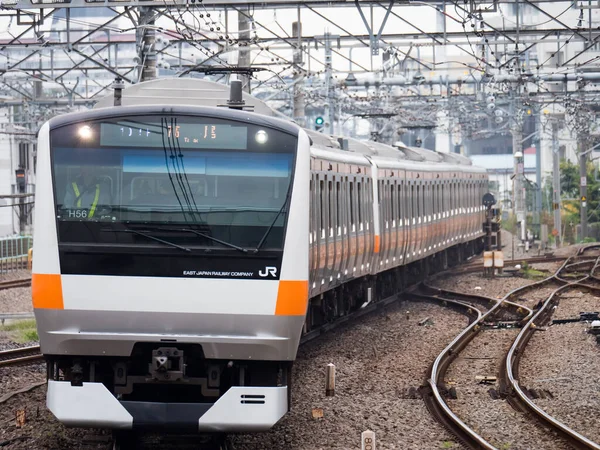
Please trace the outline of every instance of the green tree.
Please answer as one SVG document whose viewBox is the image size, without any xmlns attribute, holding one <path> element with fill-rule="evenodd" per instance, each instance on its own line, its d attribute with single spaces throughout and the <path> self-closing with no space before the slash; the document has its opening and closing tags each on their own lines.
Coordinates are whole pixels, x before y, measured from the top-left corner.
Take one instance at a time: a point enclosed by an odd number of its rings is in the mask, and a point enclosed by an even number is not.
<svg viewBox="0 0 600 450">
<path fill-rule="evenodd" d="M 561 178 L 561 197 L 563 209 L 561 213 L 563 224 L 566 228 L 565 239 L 569 241 L 572 236 L 572 230 L 576 225 L 580 223 L 580 209 L 581 203 L 579 186 L 580 180 L 578 164 L 574 164 L 567 160 L 563 160 L 560 164 Z M 587 167 L 587 191 L 588 223 L 600 222 L 600 182 L 598 173 L 592 162 L 588 162 Z M 551 177 L 547 177 L 544 189 L 544 198 L 548 198 L 551 204 L 553 190 Z"/>
</svg>

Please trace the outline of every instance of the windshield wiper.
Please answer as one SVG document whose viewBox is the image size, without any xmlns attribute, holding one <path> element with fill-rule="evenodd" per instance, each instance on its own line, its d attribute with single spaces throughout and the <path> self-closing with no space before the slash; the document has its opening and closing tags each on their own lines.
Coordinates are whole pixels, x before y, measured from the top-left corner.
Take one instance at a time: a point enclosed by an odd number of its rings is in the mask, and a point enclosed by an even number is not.
<svg viewBox="0 0 600 450">
<path fill-rule="evenodd" d="M 153 236 L 140 231 L 135 230 L 127 228 L 128 229 L 121 229 L 117 230 L 113 229 L 103 229 L 100 231 L 105 232 L 126 233 L 130 233 L 142 236 L 147 238 L 170 246 L 188 252 L 192 251 L 190 248 L 184 247 L 169 241 L 164 240 Z"/>
<path fill-rule="evenodd" d="M 254 254 L 258 252 L 266 240 L 277 220 L 287 206 L 291 196 L 292 189 L 292 185 L 291 180 L 288 189 L 285 200 L 282 205 L 275 217 L 263 236 L 254 250 Z"/>
<path fill-rule="evenodd" d="M 244 253 L 248 253 L 248 250 L 244 248 L 228 242 L 223 241 L 208 234 L 197 231 L 190 228 L 165 228 L 159 227 L 158 230 L 165 231 L 170 231 L 187 232 L 192 233 L 196 235 L 210 240 L 231 248 L 233 248 Z"/>
</svg>

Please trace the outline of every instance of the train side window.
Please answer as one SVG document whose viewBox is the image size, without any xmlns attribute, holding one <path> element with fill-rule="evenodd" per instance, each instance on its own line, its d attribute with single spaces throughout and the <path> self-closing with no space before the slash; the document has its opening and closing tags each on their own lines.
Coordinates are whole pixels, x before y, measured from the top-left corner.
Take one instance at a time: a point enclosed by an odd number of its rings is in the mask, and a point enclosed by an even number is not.
<svg viewBox="0 0 600 450">
<path fill-rule="evenodd" d="M 350 180 L 349 184 L 350 190 L 350 217 L 351 231 L 354 232 L 356 231 L 355 220 L 355 196 L 354 181 Z"/>
<path fill-rule="evenodd" d="M 362 214 L 362 207 L 363 197 L 362 192 L 363 190 L 361 181 L 358 181 L 357 185 L 358 209 L 357 207 L 358 217 L 358 227 L 359 231 L 363 231 Z"/>
<path fill-rule="evenodd" d="M 341 185 L 340 181 L 336 181 L 336 208 L 337 212 L 336 216 L 337 222 L 336 220 L 337 228 L 337 235 L 341 237 L 342 231 L 341 220 L 342 216 L 341 209 L 341 197 L 340 193 L 341 189 Z"/>
<path fill-rule="evenodd" d="M 329 237 L 333 237 L 333 215 L 335 211 L 333 210 L 332 205 L 333 196 L 332 193 L 332 181 L 328 181 L 328 221 Z"/>
<path fill-rule="evenodd" d="M 420 190 L 420 185 L 417 185 L 416 190 L 416 198 L 417 202 L 416 209 L 416 215 L 418 223 L 422 222 L 421 221 L 421 209 Z"/>
<path fill-rule="evenodd" d="M 325 239 L 325 232 L 324 215 L 325 199 L 325 195 L 324 184 L 323 180 L 319 180 L 319 197 L 320 201 L 319 210 L 319 217 L 320 231 L 321 239 Z"/>
<path fill-rule="evenodd" d="M 371 220 L 371 216 L 373 209 L 373 205 L 369 206 L 369 202 L 367 200 L 373 189 L 371 186 L 371 180 L 370 178 L 366 178 L 365 184 L 366 184 L 365 192 L 363 192 L 363 194 L 365 201 L 364 206 L 365 204 L 365 227 L 368 232 L 369 228 L 369 221 Z"/>
<path fill-rule="evenodd" d="M 398 180 L 398 184 L 396 187 L 397 190 L 396 195 L 396 200 L 398 203 L 398 226 L 401 227 L 402 225 L 402 213 L 404 209 L 402 206 L 402 182 Z"/>
<path fill-rule="evenodd" d="M 433 219 L 437 221 L 439 211 L 438 204 L 439 191 L 437 189 L 437 181 L 434 181 L 432 185 L 433 206 Z"/>
<path fill-rule="evenodd" d="M 390 226 L 393 227 L 395 222 L 394 219 L 395 208 L 393 202 L 393 198 L 392 185 L 390 180 L 389 179 L 386 183 L 386 192 L 388 205 L 388 221 Z"/>
</svg>

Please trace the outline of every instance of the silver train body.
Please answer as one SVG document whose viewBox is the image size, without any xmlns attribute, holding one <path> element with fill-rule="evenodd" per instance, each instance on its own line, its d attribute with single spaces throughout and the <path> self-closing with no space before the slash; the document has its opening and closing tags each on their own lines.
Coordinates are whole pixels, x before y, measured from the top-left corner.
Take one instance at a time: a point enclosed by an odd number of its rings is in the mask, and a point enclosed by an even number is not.
<svg viewBox="0 0 600 450">
<path fill-rule="evenodd" d="M 257 112 L 236 111 L 218 106 L 228 98 L 223 86 L 196 80 L 160 80 L 134 86 L 124 92 L 124 106 L 101 108 L 51 119 L 39 132 L 32 296 L 42 350 L 48 362 L 47 406 L 64 425 L 131 429 L 153 427 L 200 432 L 262 431 L 272 427 L 289 409 L 292 366 L 302 334 L 362 306 L 368 298 L 375 301 L 398 287 L 404 270 L 427 258 L 438 258 L 480 239 L 484 212 L 480 200 L 487 187 L 487 174 L 464 158 L 417 149 L 397 149 L 379 144 L 337 139 L 312 132 L 275 117 L 263 104 L 246 96 Z"/>
</svg>

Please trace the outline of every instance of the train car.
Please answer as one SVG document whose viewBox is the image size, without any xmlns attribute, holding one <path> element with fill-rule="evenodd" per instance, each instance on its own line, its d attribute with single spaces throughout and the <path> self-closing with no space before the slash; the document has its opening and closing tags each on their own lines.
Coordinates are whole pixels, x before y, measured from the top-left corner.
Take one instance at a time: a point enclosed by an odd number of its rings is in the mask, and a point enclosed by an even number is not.
<svg viewBox="0 0 600 450">
<path fill-rule="evenodd" d="M 145 428 L 216 433 L 268 430 L 288 412 L 291 389 L 291 367 L 302 335 L 368 304 L 398 293 L 413 272 L 422 275 L 474 251 L 481 242 L 483 215 L 480 199 L 486 189 L 487 175 L 464 158 L 401 146 L 393 147 L 310 132 L 281 117 L 257 100 L 245 95 L 247 111 L 227 107 L 227 87 L 206 81 L 176 79 L 142 83 L 123 91 L 123 106 L 111 106 L 112 98 L 104 99 L 95 110 L 57 117 L 44 124 L 39 133 L 35 228 L 36 257 L 33 261 L 32 295 L 42 351 L 48 363 L 47 406 L 66 425 L 132 430 Z"/>
</svg>

